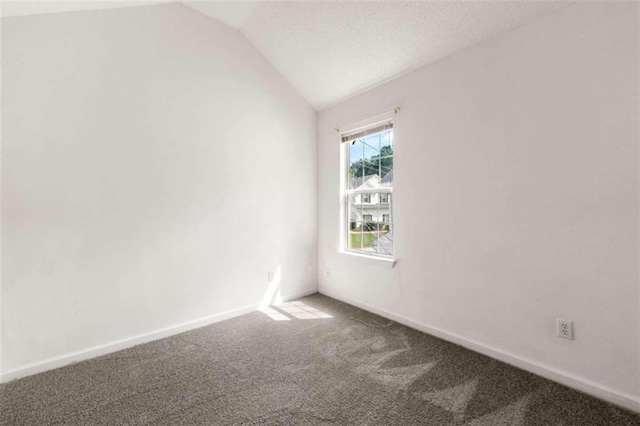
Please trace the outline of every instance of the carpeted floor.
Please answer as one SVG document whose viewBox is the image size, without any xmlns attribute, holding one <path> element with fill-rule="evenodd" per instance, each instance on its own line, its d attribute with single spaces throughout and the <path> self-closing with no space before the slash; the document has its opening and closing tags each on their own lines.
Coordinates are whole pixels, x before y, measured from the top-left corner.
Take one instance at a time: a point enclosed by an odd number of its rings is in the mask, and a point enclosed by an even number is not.
<svg viewBox="0 0 640 426">
<path fill-rule="evenodd" d="M 559 425 L 640 425 L 640 416 L 455 345 L 394 323 L 374 315 L 321 295 L 315 295 L 263 312 L 258 312 L 63 368 L 0 385 L 0 425 L 43 425 L 56 424 L 79 425 L 321 425 Z"/>
</svg>

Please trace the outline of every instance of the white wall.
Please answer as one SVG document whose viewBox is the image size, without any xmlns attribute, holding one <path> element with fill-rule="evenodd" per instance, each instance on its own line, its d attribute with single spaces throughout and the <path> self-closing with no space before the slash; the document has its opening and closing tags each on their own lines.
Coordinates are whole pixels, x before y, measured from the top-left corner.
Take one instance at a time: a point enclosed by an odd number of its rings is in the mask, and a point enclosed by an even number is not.
<svg viewBox="0 0 640 426">
<path fill-rule="evenodd" d="M 33 365 L 118 341 L 259 303 L 268 288 L 267 271 L 282 268 L 282 296 L 316 291 L 316 113 L 239 33 L 178 4 L 3 19 L 2 170 L 2 342 L 3 372 L 6 379 L 34 369 Z"/>
<path fill-rule="evenodd" d="M 3 203 L 2 191 L 0 190 L 0 381 L 2 378 L 2 355 L 3 351 L 2 340 L 2 264 L 2 209 L 1 207 Z M 0 189 L 1 189 L 2 171 L 2 153 L 1 155 L 2 147 L 2 140 L 1 129 L 3 128 L 2 117 L 2 100 L 3 96 L 2 85 L 2 68 L 1 64 L 2 52 L 2 43 L 1 39 L 2 23 L 2 19 L 0 19 Z M 0 4 L 0 14 L 2 11 L 2 4 Z"/>
<path fill-rule="evenodd" d="M 640 410 L 640 345 L 638 259 L 638 5 L 634 3 L 586 3 L 573 6 L 405 76 L 319 114 L 319 291 L 373 310 L 627 406 Z M 334 129 L 401 105 L 395 124 L 394 210 L 397 265 L 391 270 L 339 253 L 339 138 Z M 575 320 L 575 341 L 564 340 L 555 336 L 555 317 Z"/>
</svg>

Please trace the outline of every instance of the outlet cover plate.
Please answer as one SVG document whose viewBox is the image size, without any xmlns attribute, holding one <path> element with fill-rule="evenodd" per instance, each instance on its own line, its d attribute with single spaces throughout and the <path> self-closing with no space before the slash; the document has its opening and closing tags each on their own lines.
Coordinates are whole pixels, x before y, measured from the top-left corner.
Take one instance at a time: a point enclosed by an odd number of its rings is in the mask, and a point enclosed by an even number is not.
<svg viewBox="0 0 640 426">
<path fill-rule="evenodd" d="M 557 336 L 561 338 L 572 340 L 574 339 L 573 327 L 573 323 L 574 322 L 558 318 L 557 321 Z"/>
</svg>

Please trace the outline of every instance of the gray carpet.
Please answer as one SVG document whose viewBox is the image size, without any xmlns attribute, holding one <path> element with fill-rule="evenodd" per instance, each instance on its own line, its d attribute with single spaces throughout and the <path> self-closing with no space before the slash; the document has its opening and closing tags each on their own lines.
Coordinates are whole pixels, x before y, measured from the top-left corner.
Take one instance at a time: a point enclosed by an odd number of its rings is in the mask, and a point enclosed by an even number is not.
<svg viewBox="0 0 640 426">
<path fill-rule="evenodd" d="M 109 355 L 8 383 L 0 387 L 0 425 L 42 425 L 57 424 L 80 425 L 322 425 L 581 425 L 640 425 L 640 416 L 447 342 L 394 323 L 386 327 L 387 320 L 321 295 L 314 295 L 266 312 L 257 312 Z"/>
</svg>

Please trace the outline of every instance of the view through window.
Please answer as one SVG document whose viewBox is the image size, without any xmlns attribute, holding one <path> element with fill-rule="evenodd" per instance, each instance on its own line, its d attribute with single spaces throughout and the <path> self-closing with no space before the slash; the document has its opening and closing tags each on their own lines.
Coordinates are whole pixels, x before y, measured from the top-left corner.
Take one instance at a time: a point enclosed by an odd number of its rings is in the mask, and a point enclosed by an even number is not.
<svg viewBox="0 0 640 426">
<path fill-rule="evenodd" d="M 347 187 L 345 193 L 346 201 L 346 245 L 345 249 L 371 255 L 390 257 L 394 256 L 392 198 L 393 186 L 393 126 L 390 121 L 355 133 L 342 135 L 342 140 L 346 147 L 348 162 L 346 181 Z"/>
</svg>

